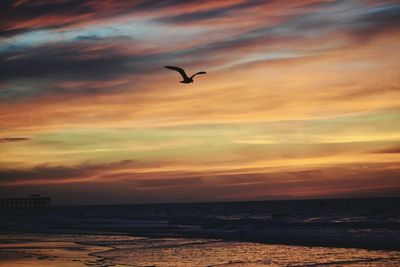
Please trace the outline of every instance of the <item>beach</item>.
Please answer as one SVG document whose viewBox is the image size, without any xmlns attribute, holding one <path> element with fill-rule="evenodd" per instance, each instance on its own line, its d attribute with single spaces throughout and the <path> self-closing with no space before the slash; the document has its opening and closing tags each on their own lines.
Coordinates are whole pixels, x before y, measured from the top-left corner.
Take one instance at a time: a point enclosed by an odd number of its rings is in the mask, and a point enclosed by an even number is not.
<svg viewBox="0 0 400 267">
<path fill-rule="evenodd" d="M 52 242 L 42 241 L 45 239 L 40 239 L 40 241 L 26 242 L 21 241 L 19 242 L 2 243 L 0 246 L 0 265 L 13 267 L 16 266 L 48 266 L 52 267 L 61 266 L 69 266 L 74 267 L 94 265 L 97 266 L 102 266 L 102 259 L 90 255 L 93 253 L 100 251 L 105 248 L 84 245 L 73 242 L 57 241 L 59 242 Z"/>
<path fill-rule="evenodd" d="M 89 235 L 34 234 L 20 233 L 13 233 L 11 234 L 2 234 L 0 238 L 0 266 L 48 266 L 52 267 L 61 266 L 69 266 L 73 267 L 88 266 L 127 266 L 125 265 L 113 264 L 110 262 L 105 262 L 105 259 L 98 253 L 107 251 L 113 248 L 109 246 L 96 245 L 96 242 L 102 242 L 116 240 L 122 242 L 133 238 L 121 236 Z"/>
<path fill-rule="evenodd" d="M 255 243 L 217 240 L 174 238 L 143 238 L 120 235 L 73 235 L 51 234 L 14 234 L 2 234 L 0 241 L 0 266 L 69 266 L 73 267 L 88 266 L 116 266 L 243 266 L 341 266 L 345 265 L 358 266 L 398 266 L 400 262 L 400 251 L 386 251 L 344 248 L 336 248 L 274 245 Z"/>
</svg>

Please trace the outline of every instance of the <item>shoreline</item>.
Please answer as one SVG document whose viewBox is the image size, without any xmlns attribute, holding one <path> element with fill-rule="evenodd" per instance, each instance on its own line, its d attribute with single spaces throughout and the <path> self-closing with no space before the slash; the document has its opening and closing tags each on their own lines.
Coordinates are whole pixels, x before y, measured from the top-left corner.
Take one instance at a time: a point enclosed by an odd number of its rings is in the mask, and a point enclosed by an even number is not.
<svg viewBox="0 0 400 267">
<path fill-rule="evenodd" d="M 135 238 L 155 238 L 159 239 L 166 238 L 201 239 L 218 239 L 227 242 L 233 242 L 254 243 L 266 245 L 302 246 L 305 247 L 321 247 L 343 249 L 361 249 L 375 251 L 400 251 L 400 244 L 389 240 L 372 243 L 371 241 L 365 242 L 350 240 L 333 240 L 327 241 L 320 238 L 315 239 L 315 236 L 309 237 L 299 236 L 296 238 L 288 238 L 277 235 L 273 236 L 270 235 L 266 236 L 264 231 L 234 232 L 219 232 L 221 231 L 211 232 L 207 231 L 201 232 L 202 231 L 181 232 L 177 231 L 169 233 L 146 231 L 123 229 L 114 232 L 107 228 L 108 229 L 98 229 L 95 231 L 58 230 L 50 231 L 33 231 L 29 232 L 19 231 L 0 231 L 0 235 L 15 234 L 21 235 L 25 234 L 48 235 L 57 235 L 61 236 L 66 235 L 85 236 L 89 235 L 106 236 L 122 236 Z M 83 242 L 82 245 L 88 245 L 88 243 Z"/>
<path fill-rule="evenodd" d="M 88 266 L 99 267 L 112 266 L 116 267 L 139 266 L 216 266 L 222 264 L 237 266 L 284 266 L 290 264 L 294 266 L 311 266 L 335 264 L 359 264 L 356 266 L 367 266 L 372 263 L 379 263 L 379 266 L 394 266 L 400 264 L 400 251 L 389 251 L 345 248 L 325 247 L 293 246 L 274 244 L 266 244 L 230 241 L 215 239 L 185 238 L 169 237 L 160 238 L 156 237 L 136 237 L 127 235 L 97 234 L 75 234 L 15 233 L 7 235 L 0 235 L 0 264 L 10 267 L 25 266 L 37 267 L 42 266 L 66 266 L 77 267 Z"/>
</svg>

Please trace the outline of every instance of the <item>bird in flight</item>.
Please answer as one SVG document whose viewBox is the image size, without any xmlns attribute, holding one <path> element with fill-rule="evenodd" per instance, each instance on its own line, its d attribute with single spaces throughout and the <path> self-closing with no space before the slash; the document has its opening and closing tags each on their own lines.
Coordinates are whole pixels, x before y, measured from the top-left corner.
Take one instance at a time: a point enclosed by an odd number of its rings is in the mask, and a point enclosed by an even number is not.
<svg viewBox="0 0 400 267">
<path fill-rule="evenodd" d="M 179 82 L 182 83 L 193 83 L 193 77 L 199 74 L 205 74 L 207 73 L 203 71 L 195 73 L 195 74 L 190 77 L 188 77 L 184 70 L 181 68 L 173 66 L 165 66 L 165 68 L 169 69 L 174 70 L 180 73 L 180 74 L 183 78 L 183 80 Z"/>
</svg>

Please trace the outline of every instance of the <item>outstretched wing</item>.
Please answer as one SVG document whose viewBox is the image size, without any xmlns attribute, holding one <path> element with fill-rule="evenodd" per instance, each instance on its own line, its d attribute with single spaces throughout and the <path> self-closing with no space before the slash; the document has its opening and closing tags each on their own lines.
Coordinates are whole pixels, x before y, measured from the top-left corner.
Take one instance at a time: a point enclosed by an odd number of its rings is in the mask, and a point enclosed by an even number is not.
<svg viewBox="0 0 400 267">
<path fill-rule="evenodd" d="M 198 72 L 191 76 L 190 78 L 192 78 L 197 75 L 200 74 L 206 74 L 206 72 L 204 71 L 200 71 L 202 72 Z"/>
<path fill-rule="evenodd" d="M 178 67 L 172 66 L 165 66 L 165 68 L 169 69 L 174 70 L 180 73 L 184 80 L 190 79 L 189 78 L 183 69 Z"/>
</svg>

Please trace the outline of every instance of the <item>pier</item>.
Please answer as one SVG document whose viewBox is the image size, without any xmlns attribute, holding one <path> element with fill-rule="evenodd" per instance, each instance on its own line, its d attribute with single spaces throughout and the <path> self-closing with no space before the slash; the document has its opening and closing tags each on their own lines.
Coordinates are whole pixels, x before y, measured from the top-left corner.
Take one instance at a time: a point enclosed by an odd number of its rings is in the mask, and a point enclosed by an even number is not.
<svg viewBox="0 0 400 267">
<path fill-rule="evenodd" d="M 29 197 L 25 198 L 10 198 L 0 199 L 0 208 L 46 208 L 50 206 L 50 198 L 48 197 L 42 197 L 39 195 L 30 195 Z"/>
</svg>

